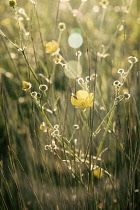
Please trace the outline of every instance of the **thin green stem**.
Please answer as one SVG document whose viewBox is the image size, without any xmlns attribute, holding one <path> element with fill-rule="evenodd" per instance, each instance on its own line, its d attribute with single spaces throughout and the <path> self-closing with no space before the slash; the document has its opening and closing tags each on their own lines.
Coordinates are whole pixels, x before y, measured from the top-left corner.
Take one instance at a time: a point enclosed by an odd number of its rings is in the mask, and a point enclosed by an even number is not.
<svg viewBox="0 0 140 210">
<path fill-rule="evenodd" d="M 25 176 L 28 181 L 29 184 L 35 196 L 39 206 L 41 210 L 43 210 L 43 209 L 38 198 L 36 193 L 35 190 L 34 190 L 32 185 L 23 167 L 15 152 L 12 148 L 13 147 L 9 147 L 10 152 L 11 151 L 19 165 Z"/>
<path fill-rule="evenodd" d="M 38 76 L 37 78 L 36 74 L 32 68 L 27 58 L 27 55 L 26 55 L 24 47 L 22 48 L 21 48 L 16 44 L 12 42 L 9 38 L 7 38 L 5 34 L 0 30 L 0 35 L 13 45 L 17 50 L 18 48 L 18 52 L 19 50 L 22 54 L 24 58 L 29 69 L 38 83 L 39 85 Z"/>
<path fill-rule="evenodd" d="M 116 105 L 114 105 L 112 111 L 111 111 L 109 119 L 105 130 L 101 141 L 97 152 L 97 156 L 96 156 L 98 160 L 98 156 L 99 157 L 103 147 L 103 145 L 105 141 L 107 133 L 111 125 L 114 114 L 115 113 Z"/>
<path fill-rule="evenodd" d="M 32 68 L 27 58 L 27 56 L 24 50 L 23 48 L 21 51 L 24 58 L 29 69 L 33 75 L 39 85 L 38 76 L 37 78 L 36 74 Z"/>
</svg>

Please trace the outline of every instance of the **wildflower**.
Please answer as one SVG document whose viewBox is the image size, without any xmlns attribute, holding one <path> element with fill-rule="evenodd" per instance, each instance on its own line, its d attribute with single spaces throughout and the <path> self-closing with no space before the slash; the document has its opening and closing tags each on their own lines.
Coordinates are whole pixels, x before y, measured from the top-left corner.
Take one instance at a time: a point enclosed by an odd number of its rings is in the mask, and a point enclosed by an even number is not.
<svg viewBox="0 0 140 210">
<path fill-rule="evenodd" d="M 43 92 L 47 90 L 48 90 L 48 86 L 43 84 L 42 83 L 39 87 L 39 90 L 43 91 Z"/>
<path fill-rule="evenodd" d="M 62 57 L 60 56 L 56 57 L 52 60 L 57 64 L 60 63 L 62 61 Z"/>
<path fill-rule="evenodd" d="M 9 3 L 10 7 L 14 7 L 17 3 L 16 0 L 9 0 Z"/>
<path fill-rule="evenodd" d="M 64 31 L 66 28 L 66 27 L 65 23 L 61 22 L 58 24 L 58 28 L 60 31 Z"/>
<path fill-rule="evenodd" d="M 22 81 L 22 89 L 25 91 L 29 90 L 31 87 L 32 86 L 31 83 L 24 81 Z"/>
<path fill-rule="evenodd" d="M 45 122 L 41 122 L 43 123 L 40 125 L 40 130 L 44 132 L 47 132 L 47 128 Z"/>
<path fill-rule="evenodd" d="M 71 96 L 71 101 L 72 105 L 73 105 L 80 108 L 84 110 L 85 109 L 93 106 L 93 93 L 90 93 L 90 95 L 87 91 L 81 90 L 80 90 L 76 92 L 76 96 L 74 95 Z"/>
<path fill-rule="evenodd" d="M 93 175 L 97 178 L 99 179 L 100 178 L 103 176 L 103 170 L 99 167 L 95 167 L 93 170 Z"/>
<path fill-rule="evenodd" d="M 109 1 L 107 0 L 101 0 L 99 4 L 103 7 L 101 8 L 107 9 L 105 8 L 109 5 Z"/>
<path fill-rule="evenodd" d="M 46 52 L 53 55 L 54 54 L 58 52 L 59 51 L 59 47 L 57 42 L 53 40 L 52 41 L 47 43 L 46 46 Z"/>
</svg>

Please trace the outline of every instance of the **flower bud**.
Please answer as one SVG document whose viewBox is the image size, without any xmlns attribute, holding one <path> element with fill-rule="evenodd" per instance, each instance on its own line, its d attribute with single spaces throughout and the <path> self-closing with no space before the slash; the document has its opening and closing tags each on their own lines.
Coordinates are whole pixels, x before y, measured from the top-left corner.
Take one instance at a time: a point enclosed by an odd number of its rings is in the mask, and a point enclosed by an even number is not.
<svg viewBox="0 0 140 210">
<path fill-rule="evenodd" d="M 14 8 L 17 3 L 16 0 L 9 0 L 9 4 L 11 8 L 12 6 Z"/>
<path fill-rule="evenodd" d="M 46 46 L 46 52 L 53 55 L 54 54 L 55 54 L 59 51 L 59 47 L 57 42 L 53 40 L 53 41 L 47 43 Z"/>
<path fill-rule="evenodd" d="M 31 87 L 32 86 L 31 83 L 24 81 L 22 81 L 22 89 L 25 91 L 29 90 Z"/>
<path fill-rule="evenodd" d="M 47 127 L 45 123 L 46 122 L 42 122 L 42 124 L 40 126 L 40 130 L 44 132 L 47 132 Z"/>
<path fill-rule="evenodd" d="M 66 28 L 66 27 L 65 23 L 61 22 L 58 24 L 58 28 L 60 31 L 64 31 Z"/>
</svg>

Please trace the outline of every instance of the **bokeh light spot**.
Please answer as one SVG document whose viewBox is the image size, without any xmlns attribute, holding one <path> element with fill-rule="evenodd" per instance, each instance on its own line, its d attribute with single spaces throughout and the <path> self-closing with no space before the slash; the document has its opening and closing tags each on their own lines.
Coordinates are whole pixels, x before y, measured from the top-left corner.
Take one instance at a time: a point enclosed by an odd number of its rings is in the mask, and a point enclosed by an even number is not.
<svg viewBox="0 0 140 210">
<path fill-rule="evenodd" d="M 81 76 L 82 71 L 82 67 L 80 63 L 74 60 L 72 60 L 68 62 L 66 68 L 64 68 L 64 72 L 65 74 L 68 78 L 75 79 Z"/>
<path fill-rule="evenodd" d="M 98 6 L 94 6 L 93 8 L 93 12 L 98 13 L 99 11 L 99 7 Z"/>
<path fill-rule="evenodd" d="M 68 42 L 69 46 L 76 49 L 80 47 L 81 47 L 81 46 L 83 43 L 83 38 L 80 32 L 80 30 L 76 29 L 74 29 L 68 38 Z"/>
</svg>

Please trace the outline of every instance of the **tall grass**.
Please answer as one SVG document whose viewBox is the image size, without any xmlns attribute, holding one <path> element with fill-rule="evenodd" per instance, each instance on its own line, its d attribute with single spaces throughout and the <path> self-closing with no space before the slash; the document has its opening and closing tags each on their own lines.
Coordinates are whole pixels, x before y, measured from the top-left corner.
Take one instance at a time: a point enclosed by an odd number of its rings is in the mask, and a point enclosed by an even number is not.
<svg viewBox="0 0 140 210">
<path fill-rule="evenodd" d="M 0 149 L 1 155 L 0 159 L 1 173 L 1 195 L 0 206 L 2 210 L 33 209 L 95 209 L 132 210 L 139 209 L 140 201 L 140 107 L 139 99 L 140 93 L 139 47 L 140 35 L 140 14 L 139 10 L 140 4 L 138 0 L 107 1 L 77 0 L 66 1 L 62 0 L 46 1 L 18 1 L 13 7 L 9 7 L 9 1 L 2 0 L 0 7 L 1 14 L 0 21 L 0 61 L 1 107 L 0 118 L 0 141 L 1 145 Z M 77 93 L 80 89 L 93 94 L 93 104 L 84 109 L 72 105 L 72 99 L 84 107 L 89 103 L 86 99 L 82 105 Z M 58 46 L 57 52 L 50 53 L 46 46 L 53 39 Z M 70 35 L 75 32 L 78 38 L 70 43 Z"/>
</svg>

